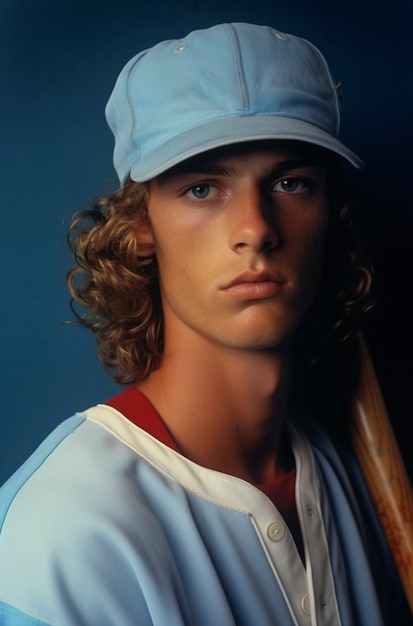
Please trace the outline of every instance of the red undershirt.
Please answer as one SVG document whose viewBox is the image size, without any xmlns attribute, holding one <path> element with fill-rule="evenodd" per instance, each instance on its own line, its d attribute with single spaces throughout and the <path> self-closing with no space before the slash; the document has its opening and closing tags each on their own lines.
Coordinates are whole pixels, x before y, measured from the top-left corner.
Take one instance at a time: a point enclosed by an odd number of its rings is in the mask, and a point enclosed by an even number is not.
<svg viewBox="0 0 413 626">
<path fill-rule="evenodd" d="M 175 442 L 166 426 L 147 398 L 134 387 L 130 387 L 108 400 L 106 404 L 116 409 L 133 423 L 165 445 L 181 454 Z M 254 485 L 268 496 L 282 515 L 294 537 L 302 555 L 302 541 L 295 500 L 295 492 L 296 468 L 286 474 L 263 484 Z"/>
</svg>

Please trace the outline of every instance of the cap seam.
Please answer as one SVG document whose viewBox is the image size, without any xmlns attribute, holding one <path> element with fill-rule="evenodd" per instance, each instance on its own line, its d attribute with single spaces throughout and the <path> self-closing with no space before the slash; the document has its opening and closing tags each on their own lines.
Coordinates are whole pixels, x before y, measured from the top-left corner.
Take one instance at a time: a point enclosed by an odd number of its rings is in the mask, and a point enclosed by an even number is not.
<svg viewBox="0 0 413 626">
<path fill-rule="evenodd" d="M 315 48 L 311 42 L 307 41 L 308 46 L 309 45 L 313 55 L 320 59 L 323 65 L 326 74 L 328 79 L 329 86 L 333 93 L 334 105 L 336 116 L 335 135 L 338 137 L 340 133 L 341 123 L 340 103 L 339 103 L 337 90 L 335 81 L 332 76 L 331 72 L 326 60 L 323 55 L 319 50 Z"/>
<path fill-rule="evenodd" d="M 241 48 L 237 31 L 232 24 L 226 24 L 225 26 L 228 31 L 230 43 L 232 49 L 236 74 L 238 80 L 242 103 L 242 108 L 244 112 L 249 110 L 250 102 L 249 94 L 246 81 L 241 52 Z"/>
<path fill-rule="evenodd" d="M 146 54 L 148 50 L 144 50 L 141 54 L 137 55 L 135 61 L 131 67 L 128 75 L 127 84 L 127 96 L 128 104 L 130 108 L 131 112 L 132 123 L 130 135 L 131 140 L 133 144 L 137 149 L 139 155 L 141 154 L 141 150 L 138 144 L 135 139 L 136 127 L 136 117 L 134 112 L 133 99 L 131 93 L 131 88 L 132 76 L 138 63 Z"/>
</svg>

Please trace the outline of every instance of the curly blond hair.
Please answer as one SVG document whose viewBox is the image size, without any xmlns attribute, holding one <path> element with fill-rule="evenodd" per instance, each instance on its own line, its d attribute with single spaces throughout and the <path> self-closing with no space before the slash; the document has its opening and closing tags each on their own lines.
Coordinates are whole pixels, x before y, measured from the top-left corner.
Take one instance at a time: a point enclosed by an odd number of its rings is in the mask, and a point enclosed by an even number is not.
<svg viewBox="0 0 413 626">
<path fill-rule="evenodd" d="M 135 183 L 129 179 L 121 189 L 112 194 L 101 197 L 92 209 L 74 215 L 68 234 L 69 244 L 74 254 L 75 264 L 68 274 L 68 284 L 73 299 L 72 306 L 79 324 L 90 329 L 96 337 L 99 358 L 116 382 L 122 384 L 143 381 L 153 370 L 158 369 L 163 350 L 163 322 L 157 263 L 154 255 L 149 255 L 139 237 L 140 229 L 148 226 L 149 183 Z M 326 248 L 325 269 L 319 296 L 298 333 L 298 342 L 303 348 L 302 352 L 317 358 L 325 345 L 334 340 L 342 341 L 349 339 L 362 313 L 371 307 L 370 289 L 371 273 L 368 261 L 357 239 L 350 215 L 349 204 L 338 178 L 338 168 L 335 164 L 329 171 L 331 206 L 331 216 Z M 84 313 L 75 313 L 74 301 L 82 307 Z"/>
<path fill-rule="evenodd" d="M 157 368 L 162 352 L 162 312 L 160 302 L 157 265 L 155 255 L 149 255 L 139 240 L 140 228 L 148 226 L 148 215 L 149 183 L 138 184 L 128 179 L 123 188 L 108 196 L 102 196 L 91 210 L 82 211 L 74 216 L 69 229 L 68 237 L 69 245 L 74 254 L 75 264 L 67 275 L 68 285 L 73 301 L 78 303 L 85 311 L 81 314 L 75 313 L 78 323 L 90 329 L 97 339 L 98 355 L 102 363 L 110 372 L 115 382 L 123 384 L 146 378 L 151 371 Z"/>
</svg>

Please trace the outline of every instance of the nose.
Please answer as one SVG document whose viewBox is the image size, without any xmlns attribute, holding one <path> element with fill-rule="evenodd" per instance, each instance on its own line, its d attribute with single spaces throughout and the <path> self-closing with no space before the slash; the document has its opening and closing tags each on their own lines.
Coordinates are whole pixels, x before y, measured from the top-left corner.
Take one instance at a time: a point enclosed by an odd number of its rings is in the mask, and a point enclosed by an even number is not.
<svg viewBox="0 0 413 626">
<path fill-rule="evenodd" d="M 239 193 L 233 204 L 232 219 L 229 244 L 232 250 L 238 254 L 249 251 L 254 252 L 268 252 L 279 246 L 280 238 L 276 228 L 274 211 L 265 197 L 262 191 L 256 186 L 252 184 L 244 187 Z"/>
</svg>

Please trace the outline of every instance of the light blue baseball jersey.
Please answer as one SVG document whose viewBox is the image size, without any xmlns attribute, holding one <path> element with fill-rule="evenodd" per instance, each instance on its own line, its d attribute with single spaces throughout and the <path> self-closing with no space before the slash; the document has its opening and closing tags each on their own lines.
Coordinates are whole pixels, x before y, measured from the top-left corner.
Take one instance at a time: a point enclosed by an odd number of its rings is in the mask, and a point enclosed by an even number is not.
<svg viewBox="0 0 413 626">
<path fill-rule="evenodd" d="M 371 507 L 366 497 L 360 510 L 348 475 L 329 440 L 315 428 L 307 435 L 290 424 L 290 433 L 297 467 L 296 500 L 304 546 L 305 566 L 282 515 L 263 492 L 243 480 L 199 466 L 154 438 L 111 406 L 98 405 L 62 423 L 0 491 L 0 625 L 5 626 L 293 626 L 377 626 L 397 623 L 397 595 L 399 588 L 393 565 L 372 515 L 374 534 L 379 540 L 371 553 L 371 526 L 366 530 L 364 517 Z M 386 606 L 391 609 L 392 622 L 384 613 Z"/>
</svg>

